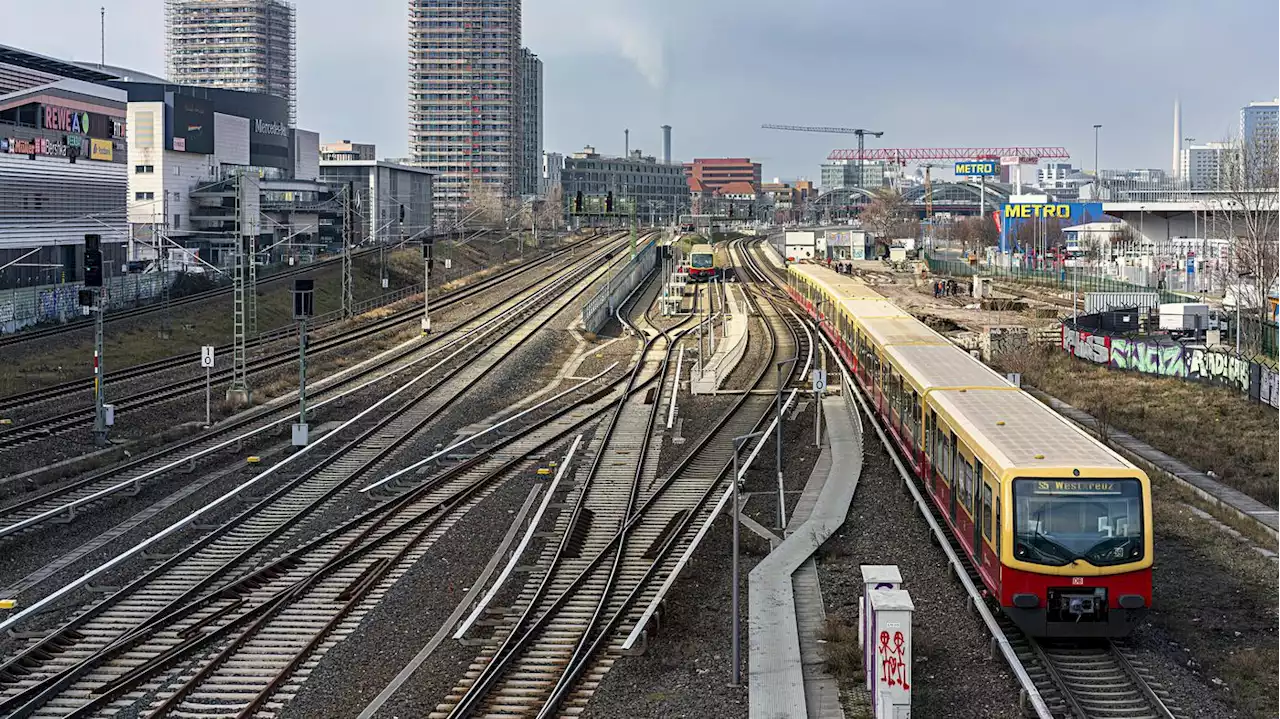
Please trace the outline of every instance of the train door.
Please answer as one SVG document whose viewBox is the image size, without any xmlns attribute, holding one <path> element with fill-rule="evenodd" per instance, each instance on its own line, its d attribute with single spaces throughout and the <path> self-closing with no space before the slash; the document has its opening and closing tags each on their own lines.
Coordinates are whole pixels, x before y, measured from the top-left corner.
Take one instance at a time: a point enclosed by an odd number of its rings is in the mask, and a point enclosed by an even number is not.
<svg viewBox="0 0 1280 719">
<path fill-rule="evenodd" d="M 951 433 L 948 451 L 950 455 L 948 465 L 951 470 L 949 476 L 951 489 L 950 493 L 949 512 L 951 521 L 954 528 L 957 517 L 957 498 L 960 472 L 958 470 L 960 457 L 958 447 L 958 442 L 954 433 Z"/>
<path fill-rule="evenodd" d="M 989 492 L 986 488 L 983 478 L 983 467 L 981 462 L 975 454 L 973 462 L 973 490 L 970 494 L 971 498 L 971 515 L 973 519 L 973 559 L 976 566 L 981 566 L 982 562 L 983 536 L 983 530 L 984 518 L 988 516 L 987 511 L 989 507 L 980 510 L 981 496 L 989 496 Z"/>
</svg>

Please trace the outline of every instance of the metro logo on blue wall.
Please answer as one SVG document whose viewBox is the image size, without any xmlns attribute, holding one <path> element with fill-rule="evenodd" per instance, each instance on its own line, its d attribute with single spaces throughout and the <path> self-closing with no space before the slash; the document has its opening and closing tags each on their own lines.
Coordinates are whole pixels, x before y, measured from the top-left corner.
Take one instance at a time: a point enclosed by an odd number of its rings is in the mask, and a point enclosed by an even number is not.
<svg viewBox="0 0 1280 719">
<path fill-rule="evenodd" d="M 213 126 L 214 103 L 210 100 L 171 93 L 166 93 L 166 103 L 172 109 L 167 115 L 168 147 L 176 151 L 204 154 L 213 154 L 215 149 Z"/>
<path fill-rule="evenodd" d="M 1000 252 L 1005 253 L 1022 249 L 1016 246 L 1020 226 L 1031 223 L 1056 221 L 1060 228 L 1092 222 L 1102 221 L 1106 218 L 1102 203 L 1070 203 L 1048 202 L 1046 203 L 1005 203 L 1000 212 Z"/>
</svg>

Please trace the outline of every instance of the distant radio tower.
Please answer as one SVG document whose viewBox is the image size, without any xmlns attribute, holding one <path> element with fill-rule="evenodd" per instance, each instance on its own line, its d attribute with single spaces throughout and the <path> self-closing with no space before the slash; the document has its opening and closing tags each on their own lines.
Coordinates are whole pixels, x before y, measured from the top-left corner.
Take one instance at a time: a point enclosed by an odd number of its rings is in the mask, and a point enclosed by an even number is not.
<svg viewBox="0 0 1280 719">
<path fill-rule="evenodd" d="M 100 6 L 100 69 L 104 69 L 105 65 L 105 6 Z"/>
</svg>

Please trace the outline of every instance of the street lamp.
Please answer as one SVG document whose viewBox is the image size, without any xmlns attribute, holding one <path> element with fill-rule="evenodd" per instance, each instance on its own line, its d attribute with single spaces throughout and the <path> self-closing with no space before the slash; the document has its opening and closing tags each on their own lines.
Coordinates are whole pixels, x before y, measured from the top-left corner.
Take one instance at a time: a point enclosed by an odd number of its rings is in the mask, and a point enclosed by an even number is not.
<svg viewBox="0 0 1280 719">
<path fill-rule="evenodd" d="M 754 438 L 763 436 L 765 431 L 759 431 L 733 438 L 733 473 L 731 478 L 733 498 L 732 530 L 733 534 L 732 575 L 732 685 L 736 687 L 741 685 L 739 588 L 740 580 L 740 557 L 739 536 L 740 498 L 739 455 L 742 445 Z"/>
<path fill-rule="evenodd" d="M 775 464 L 777 483 L 778 503 L 777 514 L 779 531 L 784 531 L 786 526 L 784 487 L 782 468 L 782 388 L 783 384 L 782 373 L 783 366 L 793 364 L 798 361 L 799 355 L 776 363 L 777 386 L 776 395 L 776 441 Z"/>
<path fill-rule="evenodd" d="M 1237 355 L 1241 352 L 1241 336 L 1242 324 L 1241 311 L 1242 307 L 1241 298 L 1242 280 L 1254 276 L 1253 271 L 1246 271 L 1244 272 L 1237 272 L 1237 283 L 1235 297 L 1235 301 L 1237 313 L 1236 328 L 1236 340 L 1235 347 Z"/>
<path fill-rule="evenodd" d="M 1098 199 L 1101 200 L 1101 180 L 1098 150 L 1099 146 L 1099 131 L 1103 125 L 1094 123 L 1093 128 L 1095 132 L 1095 186 L 1098 192 Z"/>
</svg>

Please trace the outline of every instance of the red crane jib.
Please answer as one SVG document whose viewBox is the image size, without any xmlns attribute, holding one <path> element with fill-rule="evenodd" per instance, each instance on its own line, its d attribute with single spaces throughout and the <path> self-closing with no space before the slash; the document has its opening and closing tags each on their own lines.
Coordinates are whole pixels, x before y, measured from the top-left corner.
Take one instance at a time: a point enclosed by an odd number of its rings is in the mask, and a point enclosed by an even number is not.
<svg viewBox="0 0 1280 719">
<path fill-rule="evenodd" d="M 981 147 L 979 148 L 871 148 L 860 151 L 856 149 L 837 149 L 830 153 L 828 160 L 883 160 L 905 164 L 912 161 L 943 160 L 978 160 L 1017 156 L 1024 162 L 1033 163 L 1041 159 L 1066 159 L 1071 157 L 1064 147 Z"/>
</svg>

